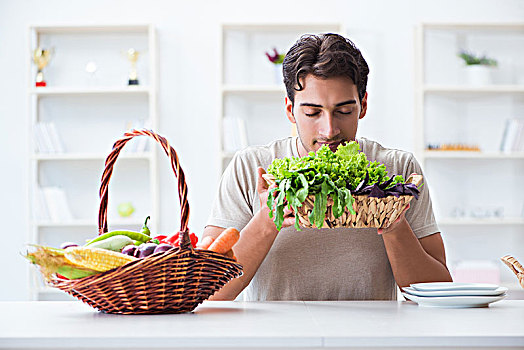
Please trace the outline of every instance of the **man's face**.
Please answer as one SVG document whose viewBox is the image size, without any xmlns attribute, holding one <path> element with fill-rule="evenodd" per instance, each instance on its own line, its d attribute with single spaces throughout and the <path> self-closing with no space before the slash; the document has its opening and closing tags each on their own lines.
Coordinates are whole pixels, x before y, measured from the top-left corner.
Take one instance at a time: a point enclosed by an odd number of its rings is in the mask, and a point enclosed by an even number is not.
<svg viewBox="0 0 524 350">
<path fill-rule="evenodd" d="M 304 89 L 295 93 L 294 105 L 286 96 L 286 113 L 289 120 L 296 124 L 300 142 L 298 148 L 300 156 L 304 156 L 311 151 L 315 152 L 326 143 L 334 152 L 339 144 L 355 139 L 359 120 L 365 116 L 367 107 L 367 92 L 360 104 L 357 88 L 350 78 L 342 77 L 322 79 L 309 74 L 301 82 Z"/>
</svg>

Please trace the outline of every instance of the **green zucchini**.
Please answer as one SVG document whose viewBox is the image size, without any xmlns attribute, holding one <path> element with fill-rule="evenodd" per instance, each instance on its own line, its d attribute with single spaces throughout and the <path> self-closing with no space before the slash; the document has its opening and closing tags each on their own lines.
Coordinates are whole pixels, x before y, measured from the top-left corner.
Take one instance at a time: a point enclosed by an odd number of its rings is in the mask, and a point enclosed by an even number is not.
<svg viewBox="0 0 524 350">
<path fill-rule="evenodd" d="M 133 239 L 125 235 L 115 235 L 99 241 L 89 244 L 88 243 L 89 247 L 106 249 L 109 250 L 120 252 L 122 248 L 128 245 L 133 244 Z"/>
</svg>

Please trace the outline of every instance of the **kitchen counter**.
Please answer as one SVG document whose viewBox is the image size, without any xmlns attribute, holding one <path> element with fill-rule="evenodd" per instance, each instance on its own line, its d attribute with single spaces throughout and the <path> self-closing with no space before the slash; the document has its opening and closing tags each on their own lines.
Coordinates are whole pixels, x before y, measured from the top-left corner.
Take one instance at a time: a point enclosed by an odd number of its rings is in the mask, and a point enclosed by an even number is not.
<svg viewBox="0 0 524 350">
<path fill-rule="evenodd" d="M 179 349 L 190 348 L 233 348 L 237 349 L 271 348 L 275 349 L 294 348 L 318 349 L 323 348 L 420 348 L 424 347 L 439 348 L 449 347 L 480 348 L 524 348 L 524 300 L 505 300 L 491 304 L 488 308 L 457 309 L 428 308 L 409 302 L 385 301 L 287 302 L 204 302 L 191 313 L 163 315 L 114 315 L 101 313 L 78 301 L 70 302 L 0 302 L 0 348 L 35 349 L 100 348 L 144 349 L 167 348 Z"/>
</svg>

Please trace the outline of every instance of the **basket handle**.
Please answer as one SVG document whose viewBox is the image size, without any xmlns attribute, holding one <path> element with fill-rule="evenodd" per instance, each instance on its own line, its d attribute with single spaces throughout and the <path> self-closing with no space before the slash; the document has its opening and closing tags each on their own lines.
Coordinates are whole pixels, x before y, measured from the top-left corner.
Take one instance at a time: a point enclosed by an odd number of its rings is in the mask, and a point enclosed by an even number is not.
<svg viewBox="0 0 524 350">
<path fill-rule="evenodd" d="M 128 141 L 137 136 L 149 136 L 159 143 L 163 148 L 166 154 L 170 159 L 173 171 L 178 180 L 178 191 L 180 202 L 181 215 L 180 228 L 180 232 L 184 233 L 180 240 L 180 247 L 187 247 L 190 243 L 188 228 L 188 222 L 190 210 L 187 197 L 187 186 L 185 180 L 185 176 L 180 164 L 176 151 L 170 146 L 168 141 L 163 137 L 150 130 L 144 129 L 139 130 L 131 130 L 125 133 L 123 137 L 115 142 L 111 152 L 106 159 L 104 171 L 102 175 L 101 184 L 99 193 L 100 199 L 100 203 L 98 219 L 98 225 L 99 235 L 108 231 L 107 220 L 108 190 L 109 181 L 112 175 L 114 165 L 123 147 Z"/>
</svg>

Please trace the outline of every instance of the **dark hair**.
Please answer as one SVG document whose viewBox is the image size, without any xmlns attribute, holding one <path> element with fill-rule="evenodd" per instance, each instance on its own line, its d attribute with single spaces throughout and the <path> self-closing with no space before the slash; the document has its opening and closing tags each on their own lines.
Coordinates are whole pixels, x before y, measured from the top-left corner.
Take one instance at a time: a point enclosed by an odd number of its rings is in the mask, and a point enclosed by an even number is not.
<svg viewBox="0 0 524 350">
<path fill-rule="evenodd" d="M 284 81 L 289 99 L 294 103 L 295 91 L 302 91 L 303 87 L 300 80 L 311 74 L 320 78 L 330 78 L 342 76 L 350 78 L 356 84 L 360 102 L 365 95 L 367 83 L 367 77 L 369 73 L 369 68 L 359 49 L 354 44 L 352 41 L 338 34 L 327 33 L 318 35 L 304 35 L 293 45 L 285 56 L 283 63 L 283 71 Z"/>
</svg>

